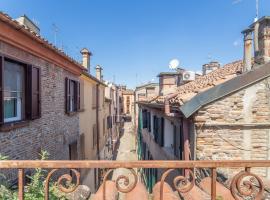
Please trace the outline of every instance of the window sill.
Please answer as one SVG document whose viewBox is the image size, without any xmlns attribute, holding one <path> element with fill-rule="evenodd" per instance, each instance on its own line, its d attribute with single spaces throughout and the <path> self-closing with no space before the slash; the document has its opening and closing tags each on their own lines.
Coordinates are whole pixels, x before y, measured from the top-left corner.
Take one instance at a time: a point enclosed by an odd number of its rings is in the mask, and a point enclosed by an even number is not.
<svg viewBox="0 0 270 200">
<path fill-rule="evenodd" d="M 80 111 L 74 111 L 73 112 L 65 113 L 69 116 L 74 116 Z"/>
<path fill-rule="evenodd" d="M 3 132 L 8 132 L 12 130 L 25 127 L 29 125 L 29 122 L 27 121 L 20 121 L 16 122 L 11 122 L 4 124 L 0 126 L 0 131 Z"/>
<path fill-rule="evenodd" d="M 85 111 L 84 107 L 83 109 L 78 110 L 78 112 L 84 112 Z"/>
</svg>

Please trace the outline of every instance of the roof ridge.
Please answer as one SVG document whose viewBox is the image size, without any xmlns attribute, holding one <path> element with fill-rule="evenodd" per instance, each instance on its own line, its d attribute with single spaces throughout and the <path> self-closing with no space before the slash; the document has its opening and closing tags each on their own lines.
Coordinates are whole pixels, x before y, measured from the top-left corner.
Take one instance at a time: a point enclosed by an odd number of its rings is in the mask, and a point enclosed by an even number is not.
<svg viewBox="0 0 270 200">
<path fill-rule="evenodd" d="M 76 60 L 70 56 L 65 52 L 54 45 L 45 38 L 43 37 L 39 34 L 32 31 L 27 27 L 26 26 L 21 24 L 16 20 L 14 19 L 6 13 L 5 13 L 2 11 L 0 11 L 0 19 L 1 21 L 10 23 L 10 25 L 15 26 L 21 27 L 25 31 L 29 34 L 30 37 L 32 37 L 37 40 L 44 42 L 44 45 L 48 45 L 46 46 L 51 49 L 57 53 L 64 57 L 75 64 L 79 66 L 83 69 L 83 66 Z M 21 30 L 20 28 L 19 30 Z M 6 19 L 3 19 L 4 18 Z"/>
</svg>

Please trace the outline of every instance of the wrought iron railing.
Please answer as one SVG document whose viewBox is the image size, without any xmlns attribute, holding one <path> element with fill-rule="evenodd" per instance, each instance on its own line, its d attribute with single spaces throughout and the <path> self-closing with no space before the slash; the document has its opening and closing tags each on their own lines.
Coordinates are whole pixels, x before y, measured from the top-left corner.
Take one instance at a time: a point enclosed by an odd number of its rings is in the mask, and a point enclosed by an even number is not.
<svg viewBox="0 0 270 200">
<path fill-rule="evenodd" d="M 217 176 L 217 169 L 224 168 L 242 169 L 243 170 L 233 177 L 231 182 L 230 189 L 232 195 L 236 200 L 244 199 L 247 197 L 251 197 L 256 200 L 260 200 L 263 199 L 265 188 L 261 177 L 251 172 L 251 168 L 259 167 L 266 168 L 270 167 L 270 161 L 191 161 L 131 161 L 127 162 L 123 161 L 32 161 L 26 160 L 28 161 L 8 160 L 10 161 L 0 161 L 0 169 L 18 169 L 18 196 L 19 200 L 24 200 L 24 171 L 27 169 L 31 169 L 40 168 L 48 170 L 48 174 L 45 180 L 44 188 L 45 200 L 49 200 L 49 183 L 53 175 L 59 170 L 64 169 L 68 169 L 72 171 L 76 179 L 76 183 L 71 188 L 67 188 L 61 184 L 63 180 L 71 181 L 75 178 L 68 173 L 60 176 L 57 180 L 59 190 L 65 193 L 70 193 L 76 190 L 76 189 L 80 183 L 80 169 L 107 169 L 107 173 L 105 175 L 103 180 L 104 182 L 108 180 L 109 176 L 115 169 L 122 168 L 129 169 L 134 178 L 132 183 L 126 175 L 120 175 L 115 179 L 116 187 L 119 192 L 126 193 L 131 192 L 135 187 L 138 181 L 138 176 L 135 169 L 164 169 L 165 171 L 161 177 L 160 182 L 160 199 L 163 200 L 163 189 L 166 177 L 175 169 L 184 169 L 186 175 L 182 175 L 174 177 L 173 184 L 176 190 L 180 193 L 186 193 L 192 190 L 195 185 L 194 169 L 204 169 L 206 168 L 211 170 L 211 199 L 216 200 L 217 196 L 216 192 Z M 125 180 L 125 182 L 129 184 L 124 189 L 119 183 L 120 180 Z M 106 184 L 103 184 L 103 199 L 105 200 L 106 188 Z"/>
</svg>

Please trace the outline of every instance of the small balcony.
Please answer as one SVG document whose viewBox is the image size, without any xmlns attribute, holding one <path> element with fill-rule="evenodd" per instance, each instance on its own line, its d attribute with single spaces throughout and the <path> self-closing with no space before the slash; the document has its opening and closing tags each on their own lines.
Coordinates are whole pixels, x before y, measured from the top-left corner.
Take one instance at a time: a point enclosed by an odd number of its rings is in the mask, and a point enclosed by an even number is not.
<svg viewBox="0 0 270 200">
<path fill-rule="evenodd" d="M 96 199 L 108 200 L 117 199 L 117 193 L 126 193 L 126 200 L 133 199 L 148 199 L 150 195 L 154 200 L 159 199 L 159 200 L 180 199 L 209 199 L 214 200 L 221 199 L 225 200 L 232 199 L 240 200 L 241 199 L 252 199 L 257 200 L 266 199 L 268 189 L 266 179 L 255 173 L 257 168 L 266 168 L 270 167 L 270 161 L 186 161 L 170 161 L 166 160 L 160 161 L 133 161 L 129 162 L 119 161 L 37 161 L 29 160 L 25 161 L 15 160 L 0 161 L 0 169 L 4 170 L 8 169 L 17 170 L 18 176 L 18 199 L 23 200 L 26 192 L 24 188 L 25 182 L 25 177 L 24 172 L 29 169 L 34 169 L 39 168 L 47 170 L 47 175 L 44 179 L 44 199 L 49 200 L 49 189 L 51 182 L 55 182 L 58 190 L 66 194 L 74 192 L 81 183 L 81 175 L 80 171 L 83 169 L 100 169 L 104 171 L 103 182 L 97 192 Z M 148 194 L 141 181 L 142 169 L 162 169 L 163 172 L 161 177 L 154 186 L 152 194 Z M 230 184 L 226 187 L 218 180 L 218 169 L 232 169 L 234 172 L 230 180 Z M 200 180 L 197 173 L 201 168 L 210 172 L 207 181 Z M 115 180 L 111 180 L 111 175 L 114 171 L 121 168 L 125 169 L 129 171 L 128 175 L 117 173 Z M 177 172 L 172 179 L 172 185 L 168 181 L 168 177 L 174 174 L 173 171 Z M 65 181 L 73 182 L 68 188 L 64 183 Z M 203 191 L 207 197 L 202 197 L 198 190 Z M 61 174 L 57 172 L 66 169 L 67 173 Z"/>
</svg>

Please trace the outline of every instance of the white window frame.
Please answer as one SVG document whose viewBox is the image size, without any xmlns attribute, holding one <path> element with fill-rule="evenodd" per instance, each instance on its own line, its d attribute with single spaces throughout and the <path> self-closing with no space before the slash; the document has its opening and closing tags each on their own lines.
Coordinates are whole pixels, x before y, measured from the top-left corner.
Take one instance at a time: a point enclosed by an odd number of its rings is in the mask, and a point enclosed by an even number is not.
<svg viewBox="0 0 270 200">
<path fill-rule="evenodd" d="M 18 91 L 7 91 L 11 93 L 16 93 L 16 97 L 5 97 L 4 95 L 4 102 L 6 98 L 6 100 L 12 99 L 16 99 L 17 100 L 16 103 L 17 101 L 16 109 L 17 109 L 16 111 L 17 115 L 16 117 L 6 118 L 4 116 L 4 123 L 12 122 L 22 120 L 22 99 L 19 95 L 18 97 L 18 93 L 21 93 Z M 17 76 L 17 81 L 19 78 L 17 74 Z M 17 84 L 19 84 L 18 81 Z M 5 94 L 5 91 L 4 92 Z"/>
</svg>

